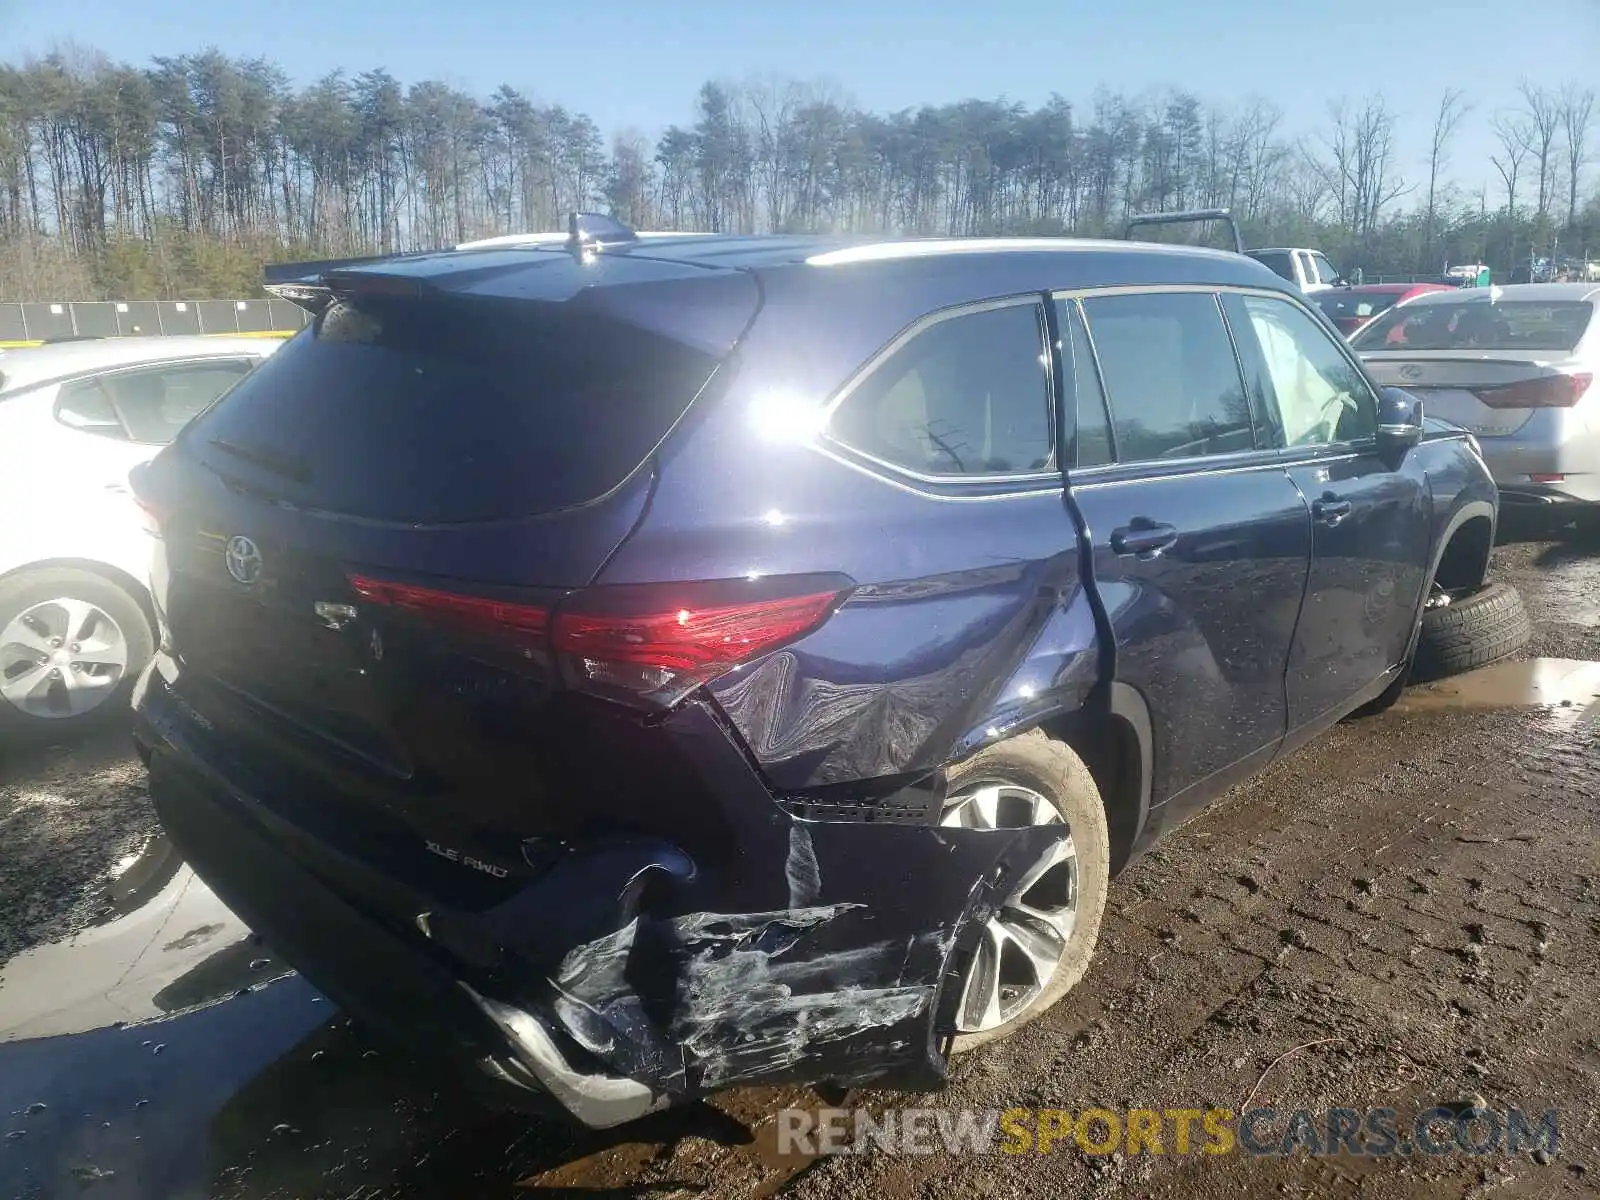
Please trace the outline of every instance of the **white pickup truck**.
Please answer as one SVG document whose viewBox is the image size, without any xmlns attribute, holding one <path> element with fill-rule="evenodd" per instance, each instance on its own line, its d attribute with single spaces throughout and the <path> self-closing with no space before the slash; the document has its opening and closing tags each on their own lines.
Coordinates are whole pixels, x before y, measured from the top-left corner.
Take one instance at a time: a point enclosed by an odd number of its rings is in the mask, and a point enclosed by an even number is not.
<svg viewBox="0 0 1600 1200">
<path fill-rule="evenodd" d="M 1130 216 L 1123 235 L 1130 239 L 1138 228 L 1158 225 L 1218 222 L 1227 226 L 1235 250 L 1257 260 L 1282 277 L 1294 283 L 1305 293 L 1324 291 L 1348 282 L 1321 251 L 1305 248 L 1271 248 L 1245 249 L 1238 225 L 1228 209 L 1219 208 L 1189 211 L 1148 213 Z"/>
<path fill-rule="evenodd" d="M 1345 282 L 1344 277 L 1320 251 L 1306 248 L 1259 248 L 1247 250 L 1246 254 L 1267 266 L 1277 274 L 1294 283 L 1305 293 L 1324 291 Z"/>
</svg>

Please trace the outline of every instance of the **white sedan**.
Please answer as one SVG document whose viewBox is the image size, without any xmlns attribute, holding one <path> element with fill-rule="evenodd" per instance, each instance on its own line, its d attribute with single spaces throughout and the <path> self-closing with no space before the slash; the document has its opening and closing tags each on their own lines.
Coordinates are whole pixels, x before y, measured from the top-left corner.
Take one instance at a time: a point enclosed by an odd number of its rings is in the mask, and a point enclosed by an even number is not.
<svg viewBox="0 0 1600 1200">
<path fill-rule="evenodd" d="M 1426 413 L 1461 425 L 1476 436 L 1500 491 L 1502 509 L 1519 504 L 1561 520 L 1579 520 L 1600 527 L 1600 321 L 1596 319 L 1600 288 L 1587 282 L 1498 286 L 1425 293 L 1381 315 L 1352 336 L 1350 342 L 1379 384 L 1403 388 L 1422 396 Z"/>
<path fill-rule="evenodd" d="M 0 356 L 0 444 L 6 462 L 0 476 L 0 673 L 0 738 L 27 732 L 62 733 L 116 711 L 153 649 L 153 625 L 148 589 L 150 542 L 127 486 L 128 471 L 170 442 L 184 424 L 274 352 L 279 340 L 196 336 L 89 340 L 10 351 Z"/>
</svg>

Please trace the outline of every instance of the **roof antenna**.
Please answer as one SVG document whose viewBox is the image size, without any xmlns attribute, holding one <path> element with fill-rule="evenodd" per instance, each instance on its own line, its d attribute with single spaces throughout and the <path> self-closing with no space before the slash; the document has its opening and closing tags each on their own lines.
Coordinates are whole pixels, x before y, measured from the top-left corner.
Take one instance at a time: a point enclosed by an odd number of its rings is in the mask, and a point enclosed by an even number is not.
<svg viewBox="0 0 1600 1200">
<path fill-rule="evenodd" d="M 586 258 L 608 246 L 629 244 L 641 240 L 633 230 L 610 216 L 593 213 L 574 212 L 569 215 L 567 249 L 581 258 Z"/>
</svg>

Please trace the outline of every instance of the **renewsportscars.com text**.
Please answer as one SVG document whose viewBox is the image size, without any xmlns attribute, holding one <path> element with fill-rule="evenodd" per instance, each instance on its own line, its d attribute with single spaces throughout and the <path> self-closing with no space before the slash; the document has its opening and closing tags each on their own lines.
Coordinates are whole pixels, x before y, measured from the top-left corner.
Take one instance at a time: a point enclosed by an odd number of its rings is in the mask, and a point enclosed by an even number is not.
<svg viewBox="0 0 1600 1200">
<path fill-rule="evenodd" d="M 1541 1150 L 1554 1155 L 1559 1137 L 1559 1115 L 1551 1109 L 1531 1114 L 1517 1108 L 1432 1108 L 1406 1121 L 1393 1109 L 1332 1108 L 1322 1111 L 1257 1107 L 1238 1114 L 1226 1108 L 1106 1109 L 891 1109 L 875 1114 L 863 1109 L 788 1109 L 780 1112 L 775 1126 L 780 1154 L 820 1155 L 869 1153 L 982 1155 L 989 1154 L 1030 1155 L 1074 1150 L 1093 1155 L 1136 1154 L 1289 1156 L 1355 1155 L 1369 1157 L 1515 1154 Z"/>
</svg>

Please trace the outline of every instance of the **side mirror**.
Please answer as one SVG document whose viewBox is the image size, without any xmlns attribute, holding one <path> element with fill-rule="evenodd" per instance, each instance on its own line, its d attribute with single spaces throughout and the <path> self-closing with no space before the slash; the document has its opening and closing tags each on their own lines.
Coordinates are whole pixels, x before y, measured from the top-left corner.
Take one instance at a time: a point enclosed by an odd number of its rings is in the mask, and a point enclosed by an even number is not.
<svg viewBox="0 0 1600 1200">
<path fill-rule="evenodd" d="M 1401 456 L 1420 442 L 1423 430 L 1423 403 L 1420 398 L 1400 388 L 1388 387 L 1380 392 L 1377 435 L 1378 449 L 1386 455 Z"/>
</svg>

